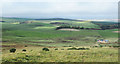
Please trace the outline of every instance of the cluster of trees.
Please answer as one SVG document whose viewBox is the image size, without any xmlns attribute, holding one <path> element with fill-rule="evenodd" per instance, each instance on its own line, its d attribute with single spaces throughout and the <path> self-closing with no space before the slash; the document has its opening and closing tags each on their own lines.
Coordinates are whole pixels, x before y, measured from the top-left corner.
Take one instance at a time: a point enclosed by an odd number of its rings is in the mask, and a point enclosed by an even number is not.
<svg viewBox="0 0 120 64">
<path fill-rule="evenodd" d="M 112 25 L 100 25 L 100 28 L 103 30 L 107 29 L 111 29 L 120 28 L 120 26 L 118 24 L 114 24 Z"/>
<path fill-rule="evenodd" d="M 57 22 L 53 22 L 51 23 L 49 24 L 67 24 L 69 23 Z"/>
<path fill-rule="evenodd" d="M 91 22 L 93 23 L 100 26 L 101 30 L 112 29 L 120 28 L 120 23 L 110 22 Z"/>
<path fill-rule="evenodd" d="M 99 25 L 101 29 L 91 28 L 86 28 L 82 26 L 80 27 L 81 26 L 76 26 L 64 25 L 56 28 L 56 30 L 64 28 L 76 29 L 80 29 L 93 30 L 100 30 L 113 29 L 120 28 L 120 25 L 118 24 L 109 24 L 105 25 L 103 24 L 99 24 Z"/>
<path fill-rule="evenodd" d="M 93 30 L 100 30 L 102 29 L 90 28 L 86 28 L 82 26 L 81 27 L 79 26 L 71 26 L 67 25 L 69 26 L 65 25 L 67 26 L 61 26 L 56 28 L 56 30 L 58 30 L 64 28 L 76 29 L 80 29 Z"/>
<path fill-rule="evenodd" d="M 59 26 L 61 27 L 57 27 L 56 30 L 60 29 L 65 28 L 77 29 L 86 29 L 84 27 L 76 26 Z"/>
<path fill-rule="evenodd" d="M 25 22 L 20 22 L 20 24 L 25 24 L 34 23 L 31 21 L 23 21 Z"/>
<path fill-rule="evenodd" d="M 71 48 L 66 49 L 69 50 L 90 50 L 90 48 L 83 48 L 85 47 L 81 48 L 77 48 L 73 47 Z"/>
<path fill-rule="evenodd" d="M 6 22 L 4 21 L 0 21 L 1 22 Z"/>
</svg>

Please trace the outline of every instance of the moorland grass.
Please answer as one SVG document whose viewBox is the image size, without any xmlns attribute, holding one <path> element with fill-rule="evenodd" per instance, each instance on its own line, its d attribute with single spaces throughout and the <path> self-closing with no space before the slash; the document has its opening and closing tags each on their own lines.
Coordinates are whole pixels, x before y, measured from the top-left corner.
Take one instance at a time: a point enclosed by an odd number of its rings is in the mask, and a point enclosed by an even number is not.
<svg viewBox="0 0 120 64">
<path fill-rule="evenodd" d="M 108 48 L 92 48 L 89 50 L 67 50 L 67 48 L 59 47 L 58 47 L 59 49 L 58 50 L 54 50 L 54 48 L 50 48 L 49 47 L 50 51 L 42 51 L 42 48 L 40 47 L 29 47 L 25 49 L 29 51 L 27 51 L 25 52 L 27 53 L 23 53 L 20 48 L 19 51 L 18 49 L 16 53 L 11 53 L 7 52 L 9 53 L 5 53 L 1 56 L 3 56 L 2 59 L 3 57 L 2 61 L 5 62 L 9 61 L 10 62 L 21 62 L 19 61 L 24 62 L 117 62 L 118 60 L 118 52 L 117 48 L 110 48 L 112 49 Z M 60 50 L 63 49 L 65 50 Z M 34 50 L 32 51 L 29 50 Z"/>
</svg>

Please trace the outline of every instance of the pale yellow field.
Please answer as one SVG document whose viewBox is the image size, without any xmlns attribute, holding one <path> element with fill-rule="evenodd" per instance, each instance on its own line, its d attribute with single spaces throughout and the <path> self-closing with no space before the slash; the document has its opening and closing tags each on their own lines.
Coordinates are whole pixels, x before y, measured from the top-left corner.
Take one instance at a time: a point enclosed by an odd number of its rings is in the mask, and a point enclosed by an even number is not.
<svg viewBox="0 0 120 64">
<path fill-rule="evenodd" d="M 4 61 L 17 62 L 21 61 L 22 62 L 117 62 L 118 60 L 118 49 L 116 48 L 110 48 L 106 47 L 102 48 L 90 48 L 90 50 L 66 50 L 71 47 L 55 47 L 59 49 L 57 50 L 56 51 L 54 47 L 48 47 L 50 51 L 42 51 L 42 48 L 44 47 L 36 46 L 37 47 L 33 46 L 28 47 L 30 46 L 27 47 L 17 48 L 16 47 L 17 51 L 14 53 L 10 53 L 9 50 L 6 50 L 4 51 L 2 56 L 3 60 Z M 22 51 L 22 49 L 26 49 L 28 51 L 24 52 Z M 79 48 L 78 46 L 77 48 Z"/>
</svg>

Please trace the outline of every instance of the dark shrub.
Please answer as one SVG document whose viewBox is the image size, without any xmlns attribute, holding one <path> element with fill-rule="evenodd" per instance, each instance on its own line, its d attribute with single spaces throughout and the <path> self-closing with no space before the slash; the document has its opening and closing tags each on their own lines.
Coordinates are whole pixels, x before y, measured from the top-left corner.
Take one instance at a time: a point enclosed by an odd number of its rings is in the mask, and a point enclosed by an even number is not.
<svg viewBox="0 0 120 64">
<path fill-rule="evenodd" d="M 11 54 L 12 53 L 15 53 L 16 49 L 14 48 L 10 49 Z"/>
<path fill-rule="evenodd" d="M 77 50 L 77 48 L 73 47 L 71 48 L 66 49 L 68 50 Z"/>
<path fill-rule="evenodd" d="M 55 48 L 55 50 L 58 50 L 58 48 Z"/>
<path fill-rule="evenodd" d="M 91 50 L 88 48 L 79 48 L 76 50 Z"/>
<path fill-rule="evenodd" d="M 93 47 L 97 47 L 99 46 L 95 46 Z"/>
<path fill-rule="evenodd" d="M 86 50 L 86 48 L 79 48 L 76 50 Z"/>
<path fill-rule="evenodd" d="M 65 47 L 73 47 L 71 46 L 62 46 Z"/>
<path fill-rule="evenodd" d="M 91 50 L 88 48 L 86 48 L 86 50 Z"/>
<path fill-rule="evenodd" d="M 88 48 L 78 48 L 78 49 L 74 47 L 73 48 L 69 48 L 66 50 L 91 50 Z"/>
<path fill-rule="evenodd" d="M 27 54 L 26 57 L 29 57 Z"/>
<path fill-rule="evenodd" d="M 46 48 L 41 49 L 44 51 L 50 51 L 48 50 L 50 49 Z"/>
<path fill-rule="evenodd" d="M 84 27 L 79 28 L 82 29 L 84 29 Z"/>
<path fill-rule="evenodd" d="M 32 51 L 34 50 L 29 50 Z"/>
<path fill-rule="evenodd" d="M 62 46 L 65 47 L 69 47 L 67 46 Z"/>
<path fill-rule="evenodd" d="M 89 46 L 92 48 L 94 48 L 94 46 Z"/>
<path fill-rule="evenodd" d="M 26 49 L 21 50 L 25 52 L 26 52 Z"/>
<path fill-rule="evenodd" d="M 116 48 L 120 47 L 120 46 L 114 46 L 112 47 Z"/>
<path fill-rule="evenodd" d="M 27 45 L 24 46 L 27 47 Z"/>
<path fill-rule="evenodd" d="M 99 47 L 104 47 L 101 45 L 99 45 Z"/>
<path fill-rule="evenodd" d="M 4 48 L 3 50 L 5 50 Z"/>
</svg>

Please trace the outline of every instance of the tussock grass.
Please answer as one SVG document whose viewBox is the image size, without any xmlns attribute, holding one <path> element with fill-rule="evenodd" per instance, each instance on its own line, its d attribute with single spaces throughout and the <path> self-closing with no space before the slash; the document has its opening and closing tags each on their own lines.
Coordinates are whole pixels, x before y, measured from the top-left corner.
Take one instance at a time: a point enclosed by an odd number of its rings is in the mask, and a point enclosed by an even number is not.
<svg viewBox="0 0 120 64">
<path fill-rule="evenodd" d="M 57 51 L 53 49 L 55 48 L 50 48 L 49 47 L 50 51 L 42 51 L 42 48 L 40 47 L 30 47 L 25 49 L 29 51 L 26 51 L 26 53 L 20 52 L 22 51 L 18 51 L 15 53 L 4 53 L 2 59 L 3 57 L 2 61 L 5 62 L 9 61 L 10 62 L 20 62 L 18 61 L 25 62 L 117 62 L 118 60 L 118 50 L 114 48 L 93 48 L 89 50 L 67 50 L 67 48 L 62 47 L 58 47 L 59 49 Z M 31 51 L 29 50 L 33 49 L 33 51 Z M 65 49 L 63 50 L 60 49 Z"/>
</svg>

